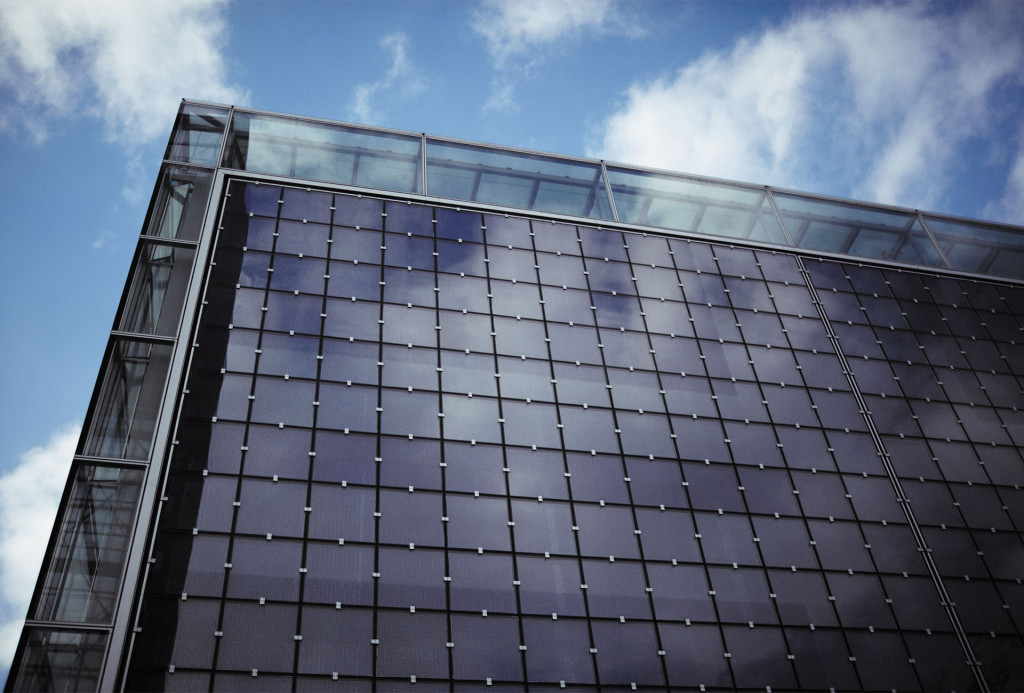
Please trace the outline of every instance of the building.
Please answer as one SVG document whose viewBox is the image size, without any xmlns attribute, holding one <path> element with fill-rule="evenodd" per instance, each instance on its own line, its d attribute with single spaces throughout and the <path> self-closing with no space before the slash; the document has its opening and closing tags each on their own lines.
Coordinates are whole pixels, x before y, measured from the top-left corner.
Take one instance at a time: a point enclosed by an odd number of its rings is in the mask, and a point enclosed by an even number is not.
<svg viewBox="0 0 1024 693">
<path fill-rule="evenodd" d="M 1024 688 L 1024 459 L 1024 229 L 678 174 L 185 101 L 179 113 L 118 313 L 60 513 L 6 690 L 447 691 L 658 690 L 1019 690 Z"/>
</svg>

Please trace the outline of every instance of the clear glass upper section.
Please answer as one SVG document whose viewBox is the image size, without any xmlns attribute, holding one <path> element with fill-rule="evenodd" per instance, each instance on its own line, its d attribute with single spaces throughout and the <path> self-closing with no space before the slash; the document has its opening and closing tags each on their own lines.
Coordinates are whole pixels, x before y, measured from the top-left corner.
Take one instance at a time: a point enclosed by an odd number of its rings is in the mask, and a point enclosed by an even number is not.
<svg viewBox="0 0 1024 693">
<path fill-rule="evenodd" d="M 779 222 L 771 208 L 766 189 L 741 186 L 659 173 L 645 172 L 608 166 L 608 173 L 619 219 L 625 222 L 712 235 L 754 240 L 785 245 L 789 244 Z"/>
<path fill-rule="evenodd" d="M 305 121 L 293 118 L 235 112 L 223 163 L 227 167 L 277 175 L 410 193 L 423 193 L 420 137 L 383 133 L 372 129 Z"/>
<path fill-rule="evenodd" d="M 460 144 L 428 139 L 426 144 L 428 193 L 435 196 L 608 220 L 613 218 L 600 165 L 531 154 L 507 151 L 492 147 Z"/>
<path fill-rule="evenodd" d="M 211 166 L 215 166 L 223 137 L 229 111 L 225 108 L 185 103 L 180 111 L 165 158 L 169 160 Z"/>
<path fill-rule="evenodd" d="M 102 466 L 84 465 L 78 468 L 61 523 L 53 556 L 46 570 L 43 591 L 34 617 L 39 620 L 97 624 L 111 624 L 136 512 L 136 505 L 144 475 L 142 470 Z"/>
<path fill-rule="evenodd" d="M 1024 229 L 977 222 L 864 203 L 823 198 L 790 191 L 617 165 L 607 167 L 601 161 L 564 157 L 392 131 L 235 109 L 228 131 L 223 166 L 248 171 L 587 218 L 904 263 L 1024 279 Z M 218 145 L 225 109 L 185 103 L 169 148 L 170 159 L 206 164 Z"/>
<path fill-rule="evenodd" d="M 774 192 L 773 198 L 789 233 L 797 247 L 937 267 L 945 267 L 945 263 L 923 228 L 916 214 L 850 203 L 816 199 L 795 194 Z"/>
<path fill-rule="evenodd" d="M 942 219 L 925 214 L 925 222 L 954 269 L 1024 279 L 1024 229 L 996 226 L 984 223 Z"/>
</svg>

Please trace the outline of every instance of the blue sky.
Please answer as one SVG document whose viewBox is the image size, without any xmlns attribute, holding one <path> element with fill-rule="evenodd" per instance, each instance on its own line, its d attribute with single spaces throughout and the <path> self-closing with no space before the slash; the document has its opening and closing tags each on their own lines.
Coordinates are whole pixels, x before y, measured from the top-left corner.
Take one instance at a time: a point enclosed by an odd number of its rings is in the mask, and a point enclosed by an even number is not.
<svg viewBox="0 0 1024 693">
<path fill-rule="evenodd" d="M 589 0 L 494 2 L 384 2 L 164 0 L 144 4 L 127 0 L 4 0 L 0 5 L 0 287 L 0 533 L 0 681 L 5 676 L 118 301 L 174 114 L 182 97 L 664 168 L 1024 225 L 1024 3 L 640 2 Z"/>
</svg>

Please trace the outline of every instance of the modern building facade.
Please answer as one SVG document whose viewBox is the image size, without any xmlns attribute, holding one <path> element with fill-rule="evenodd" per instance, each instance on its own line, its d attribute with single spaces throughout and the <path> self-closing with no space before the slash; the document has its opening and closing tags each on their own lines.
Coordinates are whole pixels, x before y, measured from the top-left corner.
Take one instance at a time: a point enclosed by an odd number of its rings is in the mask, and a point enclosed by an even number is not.
<svg viewBox="0 0 1024 693">
<path fill-rule="evenodd" d="M 54 533 L 6 690 L 531 691 L 1024 690 L 1024 458 L 1024 229 L 677 174 L 185 101 L 181 107 L 120 306 Z"/>
</svg>

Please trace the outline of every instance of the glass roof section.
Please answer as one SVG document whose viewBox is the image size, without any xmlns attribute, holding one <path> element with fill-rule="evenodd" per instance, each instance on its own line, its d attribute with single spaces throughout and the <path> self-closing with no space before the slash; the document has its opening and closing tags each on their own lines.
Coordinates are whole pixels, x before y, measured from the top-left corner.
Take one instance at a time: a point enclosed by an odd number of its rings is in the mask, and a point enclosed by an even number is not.
<svg viewBox="0 0 1024 693">
<path fill-rule="evenodd" d="M 608 166 L 608 173 L 619 221 L 681 231 L 791 245 L 771 207 L 766 189 L 660 173 L 646 172 Z"/>
<path fill-rule="evenodd" d="M 517 152 L 491 147 L 448 142 L 428 138 L 426 142 L 428 193 L 435 196 L 607 220 L 614 220 L 599 162 L 581 162 L 534 154 Z"/>
<path fill-rule="evenodd" d="M 977 222 L 944 219 L 928 214 L 923 214 L 925 222 L 954 269 L 985 274 L 1024 279 L 1024 229 L 998 226 Z"/>
<path fill-rule="evenodd" d="M 1024 228 L 945 217 L 937 214 L 827 198 L 797 192 L 621 165 L 606 165 L 603 161 L 559 156 L 373 128 L 184 102 L 168 150 L 167 159 L 212 167 L 230 115 L 222 166 L 233 169 L 599 220 L 888 261 L 1020 279 L 1024 279 Z"/>
<path fill-rule="evenodd" d="M 931 241 L 916 214 L 852 203 L 818 199 L 790 193 L 773 192 L 772 196 L 789 233 L 797 247 L 937 267 L 946 267 L 944 260 Z"/>
</svg>

